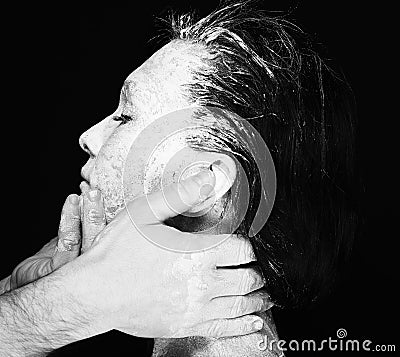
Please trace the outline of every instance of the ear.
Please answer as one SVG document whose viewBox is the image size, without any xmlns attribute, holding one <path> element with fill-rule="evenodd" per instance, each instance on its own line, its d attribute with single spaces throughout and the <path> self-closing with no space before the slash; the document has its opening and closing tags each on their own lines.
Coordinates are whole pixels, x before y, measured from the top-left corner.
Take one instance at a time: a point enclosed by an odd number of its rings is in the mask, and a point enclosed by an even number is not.
<svg viewBox="0 0 400 357">
<path fill-rule="evenodd" d="M 218 200 L 225 195 L 232 186 L 233 185 L 237 175 L 237 169 L 235 161 L 229 156 L 225 154 L 209 152 L 200 152 L 196 157 L 196 161 L 186 167 L 182 172 L 179 179 L 180 180 L 195 174 L 200 171 L 209 169 L 212 170 L 215 176 L 215 184 L 214 189 L 208 197 L 201 203 L 191 209 L 187 213 L 188 216 L 200 216 L 206 213 L 214 204 Z"/>
</svg>

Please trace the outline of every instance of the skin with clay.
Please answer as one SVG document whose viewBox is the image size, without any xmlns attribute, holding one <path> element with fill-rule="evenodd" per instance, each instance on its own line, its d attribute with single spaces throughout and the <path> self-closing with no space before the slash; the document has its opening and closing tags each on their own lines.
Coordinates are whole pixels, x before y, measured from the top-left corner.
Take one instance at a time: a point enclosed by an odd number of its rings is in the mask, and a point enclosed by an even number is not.
<svg viewBox="0 0 400 357">
<path fill-rule="evenodd" d="M 191 44 L 177 40 L 171 42 L 159 50 L 142 65 L 128 76 L 122 89 L 119 106 L 115 112 L 85 132 L 80 139 L 80 146 L 91 155 L 81 172 L 86 181 L 80 185 L 83 192 L 94 186 L 102 192 L 106 219 L 108 223 L 124 206 L 124 198 L 131 199 L 153 190 L 152 184 L 157 178 L 157 170 L 154 170 L 153 176 L 144 176 L 148 159 L 140 154 L 145 150 L 137 150 L 134 162 L 129 162 L 129 169 L 124 176 L 131 184 L 123 186 L 123 176 L 127 157 L 133 142 L 149 124 L 165 114 L 195 105 L 186 92 L 184 85 L 193 82 L 193 71 L 202 67 L 199 54 L 205 50 L 201 45 Z M 197 337 L 174 339 L 156 339 L 153 356 L 270 356 L 275 354 L 270 351 L 261 351 L 257 344 L 266 337 L 278 340 L 272 316 L 269 310 L 265 316 L 267 322 L 261 332 L 235 338 L 209 339 Z M 201 162 L 204 167 L 216 162 L 219 169 L 225 173 L 227 181 L 236 179 L 235 163 L 225 154 L 203 152 L 187 149 L 170 165 L 163 171 L 163 184 L 168 184 L 177 180 L 180 174 L 193 162 Z M 219 225 L 219 229 L 210 229 L 210 233 L 224 233 Z M 114 119 L 121 118 L 130 118 L 125 123 Z M 226 190 L 226 184 L 220 184 L 221 190 Z M 215 208 L 218 212 L 218 204 Z M 213 215 L 212 210 L 208 214 Z"/>
</svg>

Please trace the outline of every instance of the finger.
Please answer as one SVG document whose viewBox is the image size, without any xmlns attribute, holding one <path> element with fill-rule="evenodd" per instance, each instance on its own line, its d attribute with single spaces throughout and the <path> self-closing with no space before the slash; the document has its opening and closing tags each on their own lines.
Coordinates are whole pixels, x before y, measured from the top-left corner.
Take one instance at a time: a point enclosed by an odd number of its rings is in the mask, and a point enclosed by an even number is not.
<svg viewBox="0 0 400 357">
<path fill-rule="evenodd" d="M 23 261 L 14 269 L 10 278 L 10 290 L 12 290 L 36 280 L 50 273 L 54 270 L 53 262 L 53 258 L 58 241 L 58 236 L 46 244 L 39 252 Z"/>
<path fill-rule="evenodd" d="M 212 259 L 214 264 L 219 267 L 228 266 L 236 266 L 253 262 L 257 260 L 254 253 L 252 246 L 249 240 L 241 236 L 235 235 L 230 235 L 227 239 L 223 240 L 222 243 L 213 248 L 209 252 L 209 258 Z"/>
<path fill-rule="evenodd" d="M 51 258 L 53 257 L 56 246 L 57 246 L 59 237 L 57 236 L 47 243 L 36 253 L 35 253 L 34 257 L 41 258 Z"/>
<path fill-rule="evenodd" d="M 262 312 L 267 310 L 273 306 L 273 304 L 268 294 L 263 289 L 243 296 L 226 296 L 214 298 L 203 308 L 201 318 L 204 321 L 221 318 L 234 318 L 258 312 Z"/>
<path fill-rule="evenodd" d="M 53 264 L 52 258 L 38 258 L 34 256 L 28 258 L 19 264 L 14 270 L 11 277 L 11 288 L 14 289 L 22 286 L 29 283 L 37 280 L 44 276 L 48 275 L 56 269 Z"/>
<path fill-rule="evenodd" d="M 265 280 L 258 268 L 245 268 L 223 269 L 220 268 L 216 270 L 211 296 L 213 298 L 225 296 L 240 295 L 245 295 L 262 288 L 265 284 Z"/>
<path fill-rule="evenodd" d="M 85 194 L 90 190 L 90 185 L 85 181 L 83 181 L 79 186 L 81 190 L 82 193 Z"/>
<path fill-rule="evenodd" d="M 1 295 L 11 290 L 11 276 L 9 276 L 0 281 L 0 295 Z"/>
<path fill-rule="evenodd" d="M 163 247 L 169 248 L 176 251 L 185 252 L 189 252 L 196 255 L 196 259 L 201 260 L 203 268 L 208 270 L 208 274 L 216 267 L 215 260 L 215 254 L 208 253 L 209 249 L 219 244 L 222 240 L 226 239 L 231 235 L 204 235 L 182 232 L 172 227 L 161 224 L 150 224 L 146 225 L 137 225 L 136 228 L 139 229 L 140 233 L 156 244 Z"/>
<path fill-rule="evenodd" d="M 199 173 L 177 183 L 174 183 L 159 191 L 139 198 L 130 203 L 127 208 L 136 222 L 142 224 L 148 224 L 162 222 L 168 218 L 172 217 L 185 212 L 203 200 L 207 198 L 212 191 L 215 184 L 215 175 L 211 170 L 207 169 L 200 172 Z"/>
<path fill-rule="evenodd" d="M 83 195 L 82 216 L 82 252 L 86 251 L 91 247 L 93 242 L 98 234 L 104 229 L 106 225 L 106 221 L 105 212 L 102 199 L 101 194 L 99 190 L 94 189 L 89 191 Z"/>
<path fill-rule="evenodd" d="M 196 325 L 191 332 L 190 335 L 218 338 L 225 337 L 240 336 L 249 334 L 260 331 L 263 327 L 263 320 L 259 317 L 255 315 L 248 315 L 240 317 L 233 319 L 218 319 L 209 321 Z M 188 334 L 185 336 L 180 337 L 185 337 L 189 336 Z"/>
<path fill-rule="evenodd" d="M 79 198 L 76 194 L 72 194 L 67 199 L 64 204 L 62 211 L 58 234 L 58 240 L 52 260 L 52 265 L 54 269 L 56 269 L 61 266 L 77 257 L 79 255 L 80 245 L 80 227 L 79 204 Z"/>
</svg>

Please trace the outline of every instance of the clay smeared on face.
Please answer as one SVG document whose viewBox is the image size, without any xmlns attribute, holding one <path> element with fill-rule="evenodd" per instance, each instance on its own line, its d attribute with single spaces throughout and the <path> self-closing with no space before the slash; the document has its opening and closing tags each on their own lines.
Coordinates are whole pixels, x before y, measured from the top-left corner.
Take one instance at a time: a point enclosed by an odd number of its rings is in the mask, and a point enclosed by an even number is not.
<svg viewBox="0 0 400 357">
<path fill-rule="evenodd" d="M 158 51 L 141 66 L 129 75 L 122 88 L 119 105 L 115 113 L 88 130 L 82 135 L 81 139 L 94 153 L 82 170 L 83 175 L 90 181 L 90 185 L 101 190 L 105 206 L 107 221 L 111 220 L 124 205 L 122 181 L 122 175 L 127 155 L 133 142 L 143 129 L 159 117 L 170 112 L 193 105 L 186 92 L 185 85 L 193 80 L 193 71 L 203 65 L 197 53 L 205 50 L 200 46 L 187 44 L 181 41 L 173 41 Z M 133 182 L 129 196 L 133 198 L 144 193 L 144 163 L 139 150 L 135 159 L 136 172 L 132 172 L 131 182 Z M 123 114 L 133 119 L 123 125 L 113 119 Z"/>
</svg>

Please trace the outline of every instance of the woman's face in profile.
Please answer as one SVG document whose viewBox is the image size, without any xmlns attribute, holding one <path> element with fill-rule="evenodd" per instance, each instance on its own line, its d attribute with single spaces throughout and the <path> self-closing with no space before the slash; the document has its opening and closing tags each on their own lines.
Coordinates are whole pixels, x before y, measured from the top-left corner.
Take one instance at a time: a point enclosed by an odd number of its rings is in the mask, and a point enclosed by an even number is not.
<svg viewBox="0 0 400 357">
<path fill-rule="evenodd" d="M 91 156 L 82 169 L 82 175 L 92 188 L 96 187 L 101 190 L 106 211 L 107 221 L 111 220 L 124 204 L 122 177 L 124 164 L 132 143 L 142 130 L 156 119 L 164 114 L 189 106 L 190 104 L 184 92 L 183 86 L 192 80 L 191 71 L 199 60 L 192 45 L 179 41 L 173 41 L 159 50 L 142 65 L 130 74 L 126 80 L 121 93 L 119 105 L 115 112 L 82 134 L 80 138 L 80 145 Z M 126 197 L 132 198 L 143 193 L 144 181 L 143 175 L 146 159 L 140 156 L 143 151 L 138 148 L 133 164 L 135 169 L 131 171 L 133 176 L 129 178 L 132 183 L 129 188 L 129 192 L 125 191 Z M 130 117 L 129 121 L 118 121 L 114 119 L 121 116 L 125 118 Z"/>
</svg>

